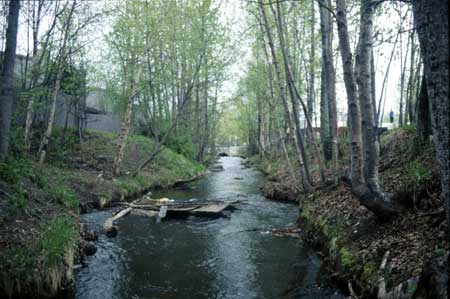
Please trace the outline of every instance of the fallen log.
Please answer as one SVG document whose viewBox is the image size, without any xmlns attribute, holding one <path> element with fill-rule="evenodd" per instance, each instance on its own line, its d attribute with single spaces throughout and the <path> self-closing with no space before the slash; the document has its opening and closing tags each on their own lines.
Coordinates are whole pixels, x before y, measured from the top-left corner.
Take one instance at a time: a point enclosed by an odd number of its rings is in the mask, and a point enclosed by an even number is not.
<svg viewBox="0 0 450 299">
<path fill-rule="evenodd" d="M 114 221 L 119 219 L 122 217 L 127 215 L 132 209 L 131 207 L 121 210 L 120 212 L 113 216 L 109 218 L 104 222 L 103 227 L 103 228 L 105 232 L 108 237 L 115 237 L 117 234 L 117 229 L 114 225 Z"/>
</svg>

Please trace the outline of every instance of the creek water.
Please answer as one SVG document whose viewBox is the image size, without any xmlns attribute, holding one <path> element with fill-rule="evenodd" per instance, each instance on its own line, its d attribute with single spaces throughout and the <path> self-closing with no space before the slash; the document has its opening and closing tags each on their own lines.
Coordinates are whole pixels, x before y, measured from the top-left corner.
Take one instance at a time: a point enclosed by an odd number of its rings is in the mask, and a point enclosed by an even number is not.
<svg viewBox="0 0 450 299">
<path fill-rule="evenodd" d="M 181 189 L 159 191 L 151 194 L 153 198 L 167 197 L 173 199 L 210 199 L 239 200 L 243 203 L 227 217 L 218 219 L 190 218 L 183 220 L 166 220 L 159 224 L 143 216 L 129 215 L 116 222 L 119 232 L 117 238 L 108 238 L 101 234 L 97 243 L 98 252 L 87 259 L 86 266 L 77 271 L 74 290 L 75 298 L 239 298 L 343 298 L 337 290 L 325 286 L 324 279 L 320 274 L 320 261 L 316 254 L 297 238 L 272 236 L 261 232 L 275 228 L 283 228 L 294 223 L 298 215 L 297 206 L 267 200 L 261 195 L 260 188 L 264 179 L 258 171 L 243 167 L 241 158 L 223 157 L 218 161 L 225 167 L 222 172 L 213 173 Z M 111 215 L 111 211 L 100 211 L 82 215 L 82 220 L 92 228 L 100 230 L 103 222 Z"/>
</svg>

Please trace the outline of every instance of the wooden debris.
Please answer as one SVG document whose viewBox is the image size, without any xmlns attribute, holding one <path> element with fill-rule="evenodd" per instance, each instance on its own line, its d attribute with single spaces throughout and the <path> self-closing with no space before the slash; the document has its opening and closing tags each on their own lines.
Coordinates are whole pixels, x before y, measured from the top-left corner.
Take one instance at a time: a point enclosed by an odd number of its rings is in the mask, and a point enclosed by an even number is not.
<svg viewBox="0 0 450 299">
<path fill-rule="evenodd" d="M 112 217 L 108 218 L 105 222 L 103 226 L 103 228 L 105 232 L 108 237 L 115 237 L 117 234 L 117 229 L 114 225 L 114 221 L 119 219 L 124 216 L 128 214 L 132 209 L 131 207 L 124 209 Z"/>
<path fill-rule="evenodd" d="M 160 223 L 162 219 L 166 217 L 167 212 L 168 208 L 167 206 L 162 206 L 159 211 L 156 221 L 158 223 Z"/>
<path fill-rule="evenodd" d="M 133 214 L 137 215 L 144 216 L 152 218 L 156 218 L 158 214 L 158 212 L 150 210 L 146 210 L 142 209 L 133 208 L 131 212 Z"/>
<path fill-rule="evenodd" d="M 240 200 L 230 201 L 213 200 L 200 202 L 182 201 L 175 201 L 167 198 L 157 199 L 143 198 L 130 203 L 122 202 L 117 204 L 128 206 L 126 208 L 120 211 L 115 215 L 106 220 L 103 226 L 105 232 L 108 237 L 115 237 L 117 234 L 117 229 L 114 225 L 114 221 L 126 215 L 131 212 L 135 214 L 152 218 L 156 218 L 156 222 L 160 223 L 162 219 L 167 217 L 180 218 L 186 218 L 191 215 L 193 216 L 208 217 L 214 218 L 228 216 L 223 212 L 226 210 L 234 210 L 236 205 L 240 204 Z"/>
</svg>

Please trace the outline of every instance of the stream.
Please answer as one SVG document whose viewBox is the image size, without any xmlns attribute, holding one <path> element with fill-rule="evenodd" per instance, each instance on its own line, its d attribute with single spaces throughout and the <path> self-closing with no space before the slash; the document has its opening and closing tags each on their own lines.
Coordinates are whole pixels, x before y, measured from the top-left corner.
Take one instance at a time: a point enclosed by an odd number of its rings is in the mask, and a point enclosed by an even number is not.
<svg viewBox="0 0 450 299">
<path fill-rule="evenodd" d="M 74 298 L 208 298 L 345 298 L 334 288 L 326 286 L 327 278 L 320 276 L 320 258 L 298 238 L 274 236 L 263 232 L 274 228 L 284 228 L 295 223 L 299 212 L 295 205 L 269 201 L 262 196 L 260 190 L 265 178 L 257 170 L 243 167 L 241 157 L 222 157 L 219 161 L 224 167 L 223 171 L 209 174 L 204 178 L 190 184 L 181 189 L 163 190 L 152 193 L 152 198 L 166 197 L 177 200 L 202 199 L 240 200 L 242 204 L 226 218 L 211 219 L 190 217 L 184 220 L 166 219 L 161 224 L 140 215 L 129 215 L 116 222 L 119 232 L 116 238 L 108 238 L 102 233 L 96 243 L 98 250 L 95 255 L 87 258 L 85 266 L 76 272 Z M 103 223 L 112 213 L 107 210 L 84 214 L 80 217 L 91 228 L 100 230 Z"/>
</svg>

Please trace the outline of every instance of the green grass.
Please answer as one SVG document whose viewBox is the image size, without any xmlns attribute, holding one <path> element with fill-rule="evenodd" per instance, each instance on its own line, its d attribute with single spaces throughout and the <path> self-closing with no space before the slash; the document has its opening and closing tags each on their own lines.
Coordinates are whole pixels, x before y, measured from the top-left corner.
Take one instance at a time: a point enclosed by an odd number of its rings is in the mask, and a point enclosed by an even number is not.
<svg viewBox="0 0 450 299">
<path fill-rule="evenodd" d="M 10 248 L 2 253 L 0 257 L 0 283 L 3 289 L 7 293 L 12 294 L 15 290 L 21 292 L 26 292 L 28 287 L 33 286 L 32 289 L 37 288 L 48 288 L 50 289 L 55 287 L 54 280 L 59 283 L 58 278 L 64 276 L 61 274 L 54 276 L 45 273 L 60 273 L 65 271 L 64 263 L 68 255 L 72 255 L 75 249 L 78 236 L 78 233 L 74 218 L 65 214 L 59 214 L 50 219 L 42 224 L 39 229 L 39 237 L 26 246 L 18 246 Z"/>
<path fill-rule="evenodd" d="M 340 258 L 342 265 L 348 269 L 351 269 L 355 264 L 355 257 L 351 253 L 348 248 L 344 247 L 343 246 L 340 250 Z"/>
<path fill-rule="evenodd" d="M 40 253 L 44 265 L 51 267 L 63 262 L 64 256 L 67 250 L 75 248 L 78 233 L 77 232 L 75 224 L 71 217 L 67 215 L 58 215 L 43 225 L 41 227 L 41 236 L 37 243 L 38 250 Z"/>
<path fill-rule="evenodd" d="M 10 184 L 18 184 L 22 178 L 26 176 L 33 175 L 33 170 L 34 168 L 30 160 L 21 158 L 16 158 L 10 157 L 5 161 L 0 161 L 0 179 Z"/>
<path fill-rule="evenodd" d="M 79 200 L 77 196 L 69 189 L 63 185 L 54 185 L 47 190 L 49 198 L 56 202 L 60 203 L 73 209 L 77 209 L 79 205 Z"/>
</svg>

